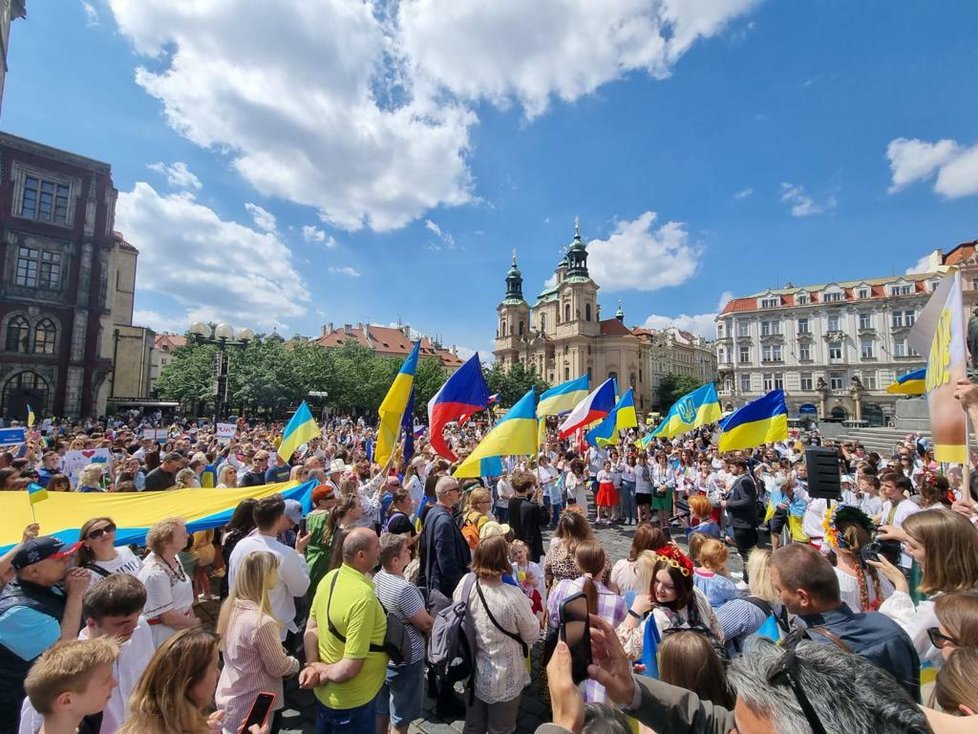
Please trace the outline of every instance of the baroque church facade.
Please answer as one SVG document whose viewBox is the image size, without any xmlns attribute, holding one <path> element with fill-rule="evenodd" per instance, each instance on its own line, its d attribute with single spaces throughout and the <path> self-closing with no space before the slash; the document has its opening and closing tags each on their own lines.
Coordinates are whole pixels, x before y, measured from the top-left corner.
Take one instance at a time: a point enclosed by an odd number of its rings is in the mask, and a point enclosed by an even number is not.
<svg viewBox="0 0 978 734">
<path fill-rule="evenodd" d="M 496 361 L 506 370 L 518 362 L 531 367 L 552 386 L 588 373 L 592 390 L 609 377 L 617 378 L 620 392 L 632 386 L 637 411 L 647 410 L 651 404 L 648 342 L 626 326 L 620 305 L 614 318 L 602 320 L 597 299 L 599 286 L 589 275 L 587 264 L 588 252 L 577 225 L 573 239 L 555 270 L 555 283 L 539 294 L 532 307 L 524 297 L 522 275 L 517 264 L 515 251 L 506 279 L 506 295 L 497 307 L 498 318 L 494 354 Z"/>
</svg>

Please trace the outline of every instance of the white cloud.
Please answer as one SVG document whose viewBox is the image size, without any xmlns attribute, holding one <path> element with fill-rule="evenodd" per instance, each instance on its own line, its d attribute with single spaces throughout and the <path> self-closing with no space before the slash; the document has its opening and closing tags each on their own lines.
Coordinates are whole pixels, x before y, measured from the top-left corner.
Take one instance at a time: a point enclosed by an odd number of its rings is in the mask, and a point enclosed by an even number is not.
<svg viewBox="0 0 978 734">
<path fill-rule="evenodd" d="M 273 214 L 257 204 L 251 203 L 245 203 L 245 208 L 251 216 L 255 224 L 258 228 L 267 232 L 275 232 L 277 225 L 277 219 Z"/>
<path fill-rule="evenodd" d="M 934 268 L 930 267 L 930 254 L 923 256 L 913 265 L 906 270 L 905 274 L 909 275 L 911 274 L 931 272 Z"/>
<path fill-rule="evenodd" d="M 442 89 L 466 100 L 486 99 L 503 108 L 515 99 L 529 118 L 542 114 L 554 97 L 568 103 L 634 71 L 641 71 L 657 79 L 667 78 L 682 55 L 698 40 L 718 35 L 730 22 L 756 5 L 755 0 L 664 0 L 652 3 L 641 0 L 603 0 L 599 2 L 569 2 L 565 0 L 490 0 L 462 2 L 455 0 L 409 0 L 399 4 L 397 18 L 401 33 L 399 39 L 418 85 Z"/>
<path fill-rule="evenodd" d="M 172 333 L 183 334 L 189 328 L 190 322 L 186 318 L 181 316 L 165 315 L 153 310 L 146 310 L 138 309 L 133 311 L 133 323 L 138 326 L 143 326 L 148 327 L 159 333 L 168 332 Z"/>
<path fill-rule="evenodd" d="M 328 235 L 325 231 L 312 225 L 306 225 L 302 227 L 302 235 L 307 242 L 321 244 L 328 248 L 334 248 L 338 245 L 333 235 Z"/>
<path fill-rule="evenodd" d="M 449 232 L 443 231 L 439 225 L 430 219 L 425 219 L 425 228 L 434 234 L 441 242 L 430 242 L 428 248 L 434 251 L 439 251 L 443 249 L 453 249 L 455 245 L 454 237 Z"/>
<path fill-rule="evenodd" d="M 917 181 L 931 178 L 936 171 L 946 165 L 959 154 L 959 148 L 955 140 L 945 139 L 932 144 L 918 139 L 896 138 L 887 145 L 887 154 L 890 164 L 892 183 L 887 192 L 892 194 Z"/>
<path fill-rule="evenodd" d="M 274 233 L 262 232 L 238 223 L 221 219 L 217 213 L 196 201 L 190 193 L 162 195 L 146 182 L 137 182 L 132 191 L 119 193 L 115 224 L 140 250 L 137 287 L 170 296 L 185 310 L 184 322 L 215 320 L 255 328 L 288 330 L 283 320 L 305 315 L 310 298 L 308 287 L 292 264 L 290 251 Z"/>
<path fill-rule="evenodd" d="M 351 231 L 366 227 L 379 231 L 395 230 L 438 206 L 458 206 L 474 200 L 474 183 L 468 163 L 471 127 L 478 123 L 477 108 L 485 99 L 502 107 L 518 100 L 529 118 L 541 114 L 555 97 L 570 102 L 636 70 L 663 79 L 697 40 L 713 37 L 757 4 L 758 0 L 609 0 L 593 3 L 562 0 L 471 0 L 405 0 L 397 4 L 332 0 L 279 0 L 271 17 L 265 5 L 253 3 L 194 3 L 165 0 L 108 0 L 121 33 L 154 64 L 136 70 L 136 83 L 162 102 L 166 119 L 177 132 L 198 145 L 228 156 L 234 169 L 261 194 L 316 208 L 325 223 Z"/>
<path fill-rule="evenodd" d="M 353 267 L 346 266 L 344 267 L 328 267 L 327 269 L 329 273 L 337 274 L 357 278 L 362 274 Z"/>
<path fill-rule="evenodd" d="M 753 187 L 748 187 L 739 191 L 734 194 L 734 199 L 739 200 L 745 199 L 750 197 L 754 192 Z"/>
<path fill-rule="evenodd" d="M 169 166 L 161 162 L 148 165 L 149 169 L 166 176 L 167 181 L 171 186 L 184 190 L 192 189 L 199 190 L 203 187 L 199 178 L 189 170 L 187 164 L 181 161 L 178 161 Z"/>
<path fill-rule="evenodd" d="M 648 211 L 631 221 L 618 221 L 615 230 L 607 240 L 591 240 L 588 245 L 589 257 L 589 272 L 606 292 L 628 290 L 651 291 L 684 283 L 696 272 L 702 247 L 690 243 L 684 223 L 670 221 L 658 228 L 654 227 L 657 216 L 655 212 Z"/>
<path fill-rule="evenodd" d="M 830 195 L 819 201 L 805 191 L 804 186 L 782 182 L 780 201 L 788 205 L 791 215 L 795 217 L 805 217 L 823 213 L 836 207 L 837 201 L 834 195 Z"/>
<path fill-rule="evenodd" d="M 98 12 L 92 3 L 85 0 L 81 0 L 81 4 L 86 18 L 86 27 L 94 27 L 99 25 L 100 19 Z"/>
<path fill-rule="evenodd" d="M 715 318 L 733 297 L 733 293 L 725 290 L 721 295 L 715 312 L 693 315 L 681 314 L 673 317 L 654 314 L 648 316 L 643 325 L 646 328 L 660 330 L 670 327 L 674 327 L 697 334 L 709 339 L 714 339 L 716 335 Z"/>
</svg>

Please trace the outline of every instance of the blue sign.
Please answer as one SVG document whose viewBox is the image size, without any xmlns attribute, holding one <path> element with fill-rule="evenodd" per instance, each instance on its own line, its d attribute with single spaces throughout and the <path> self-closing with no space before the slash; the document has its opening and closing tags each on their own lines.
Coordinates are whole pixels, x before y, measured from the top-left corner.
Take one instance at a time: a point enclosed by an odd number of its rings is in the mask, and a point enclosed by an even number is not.
<svg viewBox="0 0 978 734">
<path fill-rule="evenodd" d="M 800 405 L 798 410 L 799 414 L 804 415 L 806 414 L 817 415 L 818 411 L 817 407 L 814 404 L 808 403 Z"/>
<path fill-rule="evenodd" d="M 0 445 L 6 445 L 26 443 L 25 428 L 19 427 L 17 428 L 12 428 L 0 429 Z"/>
</svg>

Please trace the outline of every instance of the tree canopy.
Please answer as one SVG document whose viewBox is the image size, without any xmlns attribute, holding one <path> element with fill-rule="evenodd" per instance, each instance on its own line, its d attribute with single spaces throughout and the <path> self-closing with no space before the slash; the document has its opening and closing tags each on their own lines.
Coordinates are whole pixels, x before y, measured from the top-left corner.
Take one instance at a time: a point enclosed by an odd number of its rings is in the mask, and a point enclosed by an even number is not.
<svg viewBox="0 0 978 734">
<path fill-rule="evenodd" d="M 686 374 L 677 374 L 669 373 L 662 377 L 659 388 L 659 400 L 662 413 L 667 412 L 679 398 L 700 387 L 703 383 L 697 377 Z"/>
</svg>

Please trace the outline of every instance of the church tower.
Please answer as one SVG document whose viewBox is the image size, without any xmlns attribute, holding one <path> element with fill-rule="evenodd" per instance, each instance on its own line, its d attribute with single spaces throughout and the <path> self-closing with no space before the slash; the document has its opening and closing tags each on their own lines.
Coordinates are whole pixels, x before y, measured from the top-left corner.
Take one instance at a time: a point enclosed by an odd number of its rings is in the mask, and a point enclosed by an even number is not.
<svg viewBox="0 0 978 734">
<path fill-rule="evenodd" d="M 560 307 L 559 318 L 566 334 L 575 336 L 595 337 L 600 334 L 600 318 L 598 310 L 597 297 L 598 285 L 590 278 L 587 265 L 588 251 L 580 232 L 579 220 L 575 220 L 575 235 L 567 249 L 564 260 L 566 264 L 565 276 L 558 285 Z"/>
<path fill-rule="evenodd" d="M 521 272 L 517 264 L 516 252 L 514 249 L 511 266 L 506 275 L 506 295 L 497 307 L 498 319 L 494 353 L 501 366 L 508 368 L 523 357 L 529 358 L 530 330 L 530 308 L 523 295 L 523 281 Z"/>
</svg>

